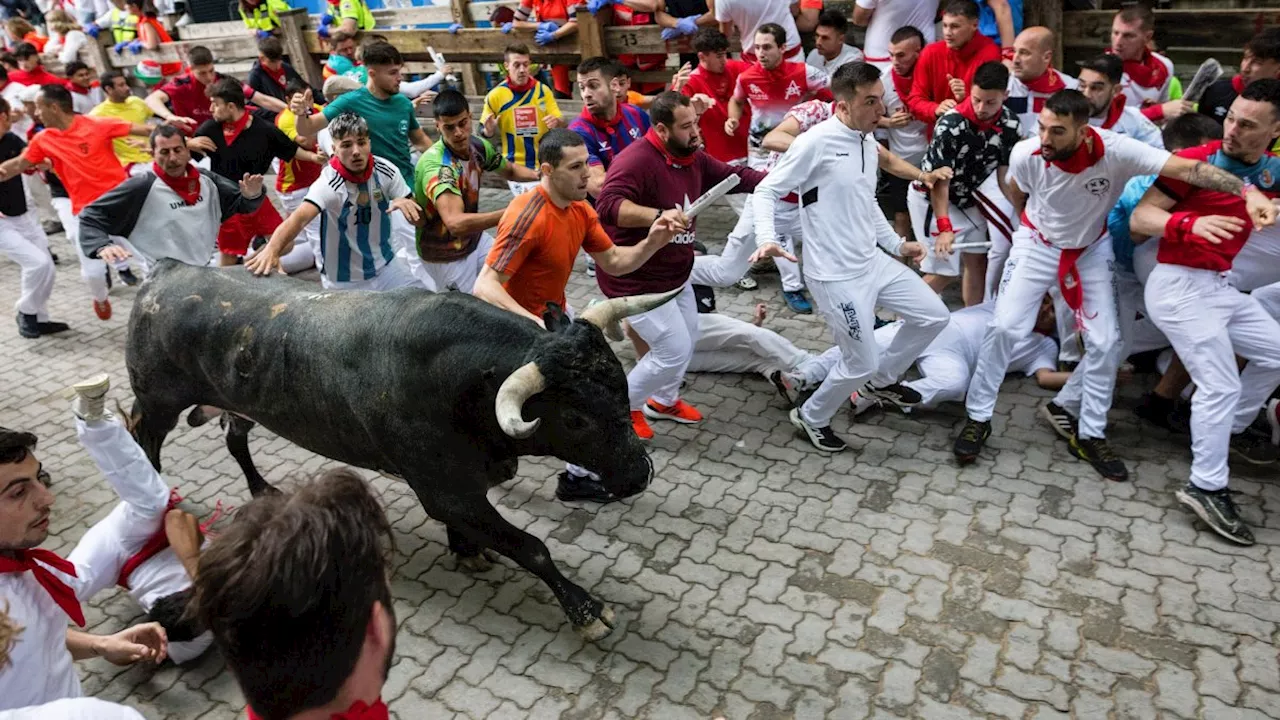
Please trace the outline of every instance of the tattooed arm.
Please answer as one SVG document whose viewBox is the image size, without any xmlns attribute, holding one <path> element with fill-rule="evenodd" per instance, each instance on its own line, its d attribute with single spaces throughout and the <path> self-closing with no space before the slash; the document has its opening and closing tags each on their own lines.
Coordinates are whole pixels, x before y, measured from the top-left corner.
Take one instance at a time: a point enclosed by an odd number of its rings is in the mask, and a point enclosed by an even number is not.
<svg viewBox="0 0 1280 720">
<path fill-rule="evenodd" d="M 1204 162 L 1176 156 L 1170 157 L 1161 171 L 1161 175 L 1183 181 L 1195 186 L 1238 196 L 1245 187 L 1242 179 L 1226 171 Z M 1245 197 L 1248 212 L 1256 229 L 1274 224 L 1276 219 L 1276 207 L 1272 201 L 1256 189 L 1251 189 Z"/>
</svg>

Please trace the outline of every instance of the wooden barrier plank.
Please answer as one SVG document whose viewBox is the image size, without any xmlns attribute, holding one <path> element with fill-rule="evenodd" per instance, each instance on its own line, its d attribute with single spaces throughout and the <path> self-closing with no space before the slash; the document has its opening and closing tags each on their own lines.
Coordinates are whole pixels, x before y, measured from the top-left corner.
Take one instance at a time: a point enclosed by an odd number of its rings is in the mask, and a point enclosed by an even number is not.
<svg viewBox="0 0 1280 720">
<path fill-rule="evenodd" d="M 319 89 L 323 83 L 322 71 L 319 64 L 307 48 L 305 37 L 313 33 L 308 26 L 308 18 L 305 9 L 298 8 L 279 15 L 284 51 L 289 57 L 293 67 L 309 85 Z"/>
<path fill-rule="evenodd" d="M 191 24 L 178 29 L 179 38 L 184 41 L 191 40 L 213 38 L 220 38 L 242 34 L 252 36 L 253 32 L 246 27 L 242 21 L 219 22 Z"/>
<path fill-rule="evenodd" d="M 378 30 L 377 34 L 385 37 L 405 55 L 426 55 L 428 46 L 433 47 L 451 62 L 493 61 L 501 57 L 502 47 L 506 44 L 495 45 L 495 35 L 529 43 L 533 59 L 542 62 L 560 62 L 576 64 L 579 53 L 576 39 L 572 37 L 544 47 L 532 43 L 532 31 L 517 31 L 505 36 L 491 28 L 477 29 L 464 28 L 454 35 L 443 29 L 433 30 Z M 309 50 L 314 54 L 328 53 L 314 33 L 308 33 L 307 41 Z"/>
<path fill-rule="evenodd" d="M 187 53 L 190 48 L 198 45 L 208 48 L 213 54 L 216 61 L 220 63 L 228 59 L 256 58 L 258 54 L 256 39 L 252 34 L 238 37 L 208 38 L 200 40 L 182 41 L 164 44 L 155 50 L 145 50 L 138 54 L 109 51 L 109 57 L 113 66 L 117 68 L 126 68 L 136 66 L 142 59 L 153 59 L 159 62 L 187 62 Z"/>
</svg>

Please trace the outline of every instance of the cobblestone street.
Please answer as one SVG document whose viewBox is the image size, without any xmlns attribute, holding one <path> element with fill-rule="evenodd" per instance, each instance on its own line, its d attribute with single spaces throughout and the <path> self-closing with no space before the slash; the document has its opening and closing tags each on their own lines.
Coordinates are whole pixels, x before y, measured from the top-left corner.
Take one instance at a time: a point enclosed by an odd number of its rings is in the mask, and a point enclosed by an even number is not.
<svg viewBox="0 0 1280 720">
<path fill-rule="evenodd" d="M 399 626 L 397 653 L 383 696 L 402 720 L 542 718 L 918 718 L 1280 718 L 1280 498 L 1275 469 L 1235 469 L 1232 485 L 1259 544 L 1238 548 L 1197 527 L 1172 496 L 1187 476 L 1190 454 L 1184 442 L 1140 424 L 1131 411 L 1148 378 L 1118 388 L 1109 438 L 1131 467 L 1132 483 L 1108 483 L 1071 456 L 1035 411 L 1048 396 L 1029 379 L 1009 378 L 997 408 L 991 442 L 978 463 L 961 471 L 951 459 L 951 444 L 964 412 L 958 405 L 910 416 L 887 411 L 834 422 L 854 451 L 830 457 L 813 452 L 795 433 L 772 386 L 762 376 L 691 374 L 684 396 L 708 417 L 699 427 L 655 423 L 655 482 L 643 495 L 610 506 L 571 506 L 554 499 L 555 477 L 564 465 L 553 458 L 524 458 L 517 480 L 490 493 L 502 514 L 545 542 L 563 573 L 615 609 L 619 626 L 602 642 L 586 644 L 573 630 L 547 588 L 508 560 L 481 574 L 463 573 L 446 550 L 444 527 L 428 519 L 409 487 L 391 478 L 373 478 L 396 531 L 397 553 L 392 587 Z M 72 249 L 59 234 L 51 242 L 61 257 L 52 315 L 73 327 L 57 339 L 20 340 L 11 317 L 18 286 L 17 266 L 0 259 L 0 303 L 3 307 L 0 425 L 38 433 L 40 455 L 58 496 L 48 548 L 63 553 L 117 501 L 77 442 L 65 387 L 97 371 L 113 375 L 112 398 L 130 405 L 122 348 L 135 289 L 116 286 L 111 321 L 94 318 Z M 186 667 L 120 669 L 100 660 L 80 663 L 85 693 L 137 707 L 148 718 L 228 720 L 243 715 L 244 700 L 216 651 Z M 225 449 L 216 422 L 195 430 L 180 422 L 164 449 L 166 476 L 198 515 L 249 500 L 242 474 Z M 763 276 L 758 291 L 719 290 L 719 310 L 748 320 L 756 301 L 769 304 L 768 326 L 815 352 L 829 345 L 829 334 L 817 316 L 795 316 L 782 303 L 776 276 Z M 329 463 L 259 428 L 251 437 L 252 452 L 265 478 L 282 486 Z M 133 601 L 114 589 L 85 606 L 91 631 L 115 632 L 139 617 Z M 733 222 L 721 206 L 700 219 L 700 237 L 717 249 Z M 578 264 L 568 296 L 580 308 L 600 293 Z M 510 195 L 486 189 L 481 210 L 499 208 Z M 618 345 L 625 366 L 635 356 Z"/>
</svg>

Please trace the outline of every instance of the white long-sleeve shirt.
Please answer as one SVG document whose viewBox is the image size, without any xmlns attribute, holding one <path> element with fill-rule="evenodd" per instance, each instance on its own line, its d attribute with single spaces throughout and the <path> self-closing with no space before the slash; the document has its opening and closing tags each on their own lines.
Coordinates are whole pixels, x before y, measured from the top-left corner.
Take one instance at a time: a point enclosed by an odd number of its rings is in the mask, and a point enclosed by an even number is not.
<svg viewBox="0 0 1280 720">
<path fill-rule="evenodd" d="M 845 280 L 863 274 L 880 251 L 876 244 L 895 254 L 902 243 L 878 205 L 875 195 L 878 172 L 878 145 L 873 135 L 849 129 L 838 116 L 832 116 L 798 137 L 754 193 L 753 209 L 757 244 L 762 245 L 775 240 L 774 211 L 778 200 L 793 190 L 798 195 L 805 247 L 805 276 L 821 281 Z"/>
</svg>

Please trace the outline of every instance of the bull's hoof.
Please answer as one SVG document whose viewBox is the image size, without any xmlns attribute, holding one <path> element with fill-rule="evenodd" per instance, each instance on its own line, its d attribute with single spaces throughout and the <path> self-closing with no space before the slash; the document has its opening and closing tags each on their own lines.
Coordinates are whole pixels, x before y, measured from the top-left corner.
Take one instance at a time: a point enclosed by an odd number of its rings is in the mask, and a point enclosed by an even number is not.
<svg viewBox="0 0 1280 720">
<path fill-rule="evenodd" d="M 585 625 L 576 626 L 575 630 L 586 640 L 592 642 L 598 641 L 608 636 L 616 625 L 616 616 L 609 606 L 602 606 L 599 615 L 595 620 Z"/>
<path fill-rule="evenodd" d="M 476 555 L 470 556 L 458 556 L 457 561 L 457 566 L 459 570 L 474 573 L 481 573 L 489 571 L 493 568 L 496 557 L 486 550 Z"/>
</svg>

